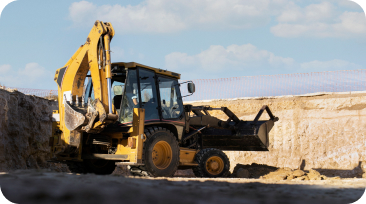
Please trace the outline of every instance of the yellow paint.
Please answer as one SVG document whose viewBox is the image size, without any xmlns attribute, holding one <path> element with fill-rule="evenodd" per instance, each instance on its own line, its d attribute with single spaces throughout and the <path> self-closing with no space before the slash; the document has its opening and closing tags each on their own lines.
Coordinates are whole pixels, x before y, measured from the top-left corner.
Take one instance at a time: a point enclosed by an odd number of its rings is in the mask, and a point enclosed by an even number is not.
<svg viewBox="0 0 366 204">
<path fill-rule="evenodd" d="M 106 65 L 105 70 L 106 68 L 106 78 L 111 78 L 111 67 L 110 50 L 110 39 L 109 35 L 105 35 L 104 38 L 106 54 Z"/>
<path fill-rule="evenodd" d="M 132 137 L 136 139 L 136 154 L 133 160 L 131 157 L 131 162 L 142 163 L 142 154 L 143 148 L 144 132 L 145 111 L 145 110 L 141 108 L 134 108 L 133 119 L 133 132 L 131 133 Z"/>
<path fill-rule="evenodd" d="M 173 153 L 172 152 L 171 146 L 165 141 L 159 141 L 154 145 L 152 153 L 152 159 L 155 166 L 159 169 L 166 169 L 170 164 L 172 160 Z"/>
<path fill-rule="evenodd" d="M 118 143 L 117 150 L 116 154 L 127 154 L 131 155 L 130 154 L 134 155 L 136 151 L 136 150 L 129 147 L 128 146 L 128 139 L 126 138 L 122 138 L 124 139 L 120 139 Z"/>
<path fill-rule="evenodd" d="M 85 77 L 89 70 L 92 78 L 95 99 L 99 99 L 102 103 L 105 109 L 108 110 L 108 98 L 107 83 L 105 79 L 106 75 L 106 69 L 99 69 L 98 64 L 98 56 L 97 51 L 99 39 L 103 35 L 108 35 L 110 39 L 114 36 L 114 31 L 112 25 L 109 23 L 104 23 L 100 21 L 96 21 L 88 36 L 86 43 L 79 48 L 64 66 L 67 67 L 62 82 L 61 87 L 58 87 L 58 95 L 60 118 L 60 128 L 63 132 L 64 141 L 69 141 L 70 135 L 70 131 L 65 127 L 64 116 L 63 93 L 66 91 L 71 91 L 72 96 L 78 95 L 79 97 L 83 95 Z M 58 75 L 61 68 L 56 71 L 55 77 L 55 81 L 57 81 Z M 97 124 L 98 128 L 102 124 Z M 109 46 L 109 40 L 108 42 L 108 48 Z"/>
<path fill-rule="evenodd" d="M 128 140 L 128 147 L 132 148 L 130 149 L 135 149 L 136 147 L 136 139 L 132 137 L 129 137 Z"/>
<path fill-rule="evenodd" d="M 180 166 L 189 165 L 189 166 L 197 164 L 194 160 L 195 156 L 199 151 L 197 150 L 185 148 L 181 147 L 180 150 Z"/>
<path fill-rule="evenodd" d="M 131 133 L 130 134 L 130 140 L 134 140 L 135 142 L 134 146 L 132 148 L 128 146 L 128 138 L 124 138 L 120 137 L 117 148 L 117 150 L 116 154 L 125 154 L 129 155 L 129 159 L 128 157 L 129 162 L 140 163 L 142 163 L 142 155 L 144 139 L 145 137 L 144 132 L 145 110 L 141 108 L 134 108 L 133 121 L 133 129 Z"/>
<path fill-rule="evenodd" d="M 206 168 L 207 172 L 208 172 L 212 175 L 217 175 L 221 173 L 223 171 L 224 167 L 224 163 L 222 159 L 220 157 L 216 156 L 213 156 L 209 158 L 208 159 L 206 162 Z"/>
</svg>

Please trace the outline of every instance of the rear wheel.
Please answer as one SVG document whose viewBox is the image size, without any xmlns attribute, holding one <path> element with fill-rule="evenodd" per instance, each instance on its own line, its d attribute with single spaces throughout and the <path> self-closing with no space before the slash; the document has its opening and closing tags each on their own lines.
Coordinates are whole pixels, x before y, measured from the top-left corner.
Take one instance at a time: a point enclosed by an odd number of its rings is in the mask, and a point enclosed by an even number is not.
<svg viewBox="0 0 366 204">
<path fill-rule="evenodd" d="M 142 161 L 145 164 L 142 166 L 129 166 L 130 173 L 135 176 L 143 176 L 164 177 L 168 177 L 173 176 L 177 169 L 179 164 L 179 154 L 180 152 L 178 143 L 175 136 L 168 130 L 164 128 L 160 127 L 150 127 L 145 130 L 145 134 L 147 138 L 143 146 L 143 150 Z"/>
<path fill-rule="evenodd" d="M 230 167 L 230 163 L 228 158 L 225 153 L 218 149 L 210 148 L 209 148 L 201 150 L 199 153 L 198 152 L 195 159 L 198 164 L 199 165 L 195 167 L 194 166 L 193 171 L 196 177 L 212 177 L 214 178 L 219 177 L 224 177 L 228 176 Z"/>
</svg>

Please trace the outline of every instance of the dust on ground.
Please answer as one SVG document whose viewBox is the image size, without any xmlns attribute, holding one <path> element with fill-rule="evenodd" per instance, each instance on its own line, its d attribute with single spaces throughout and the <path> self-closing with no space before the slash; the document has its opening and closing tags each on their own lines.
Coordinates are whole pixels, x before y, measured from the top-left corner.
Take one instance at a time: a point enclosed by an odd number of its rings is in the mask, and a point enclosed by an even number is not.
<svg viewBox="0 0 366 204">
<path fill-rule="evenodd" d="M 77 203 L 114 203 L 118 202 L 129 203 L 173 203 L 177 204 L 184 203 L 221 203 L 277 203 L 330 203 L 334 204 L 339 203 L 350 203 L 359 199 L 365 191 L 366 179 L 309 180 L 295 181 L 284 180 L 279 181 L 264 179 L 224 178 L 186 178 L 182 177 L 164 178 L 141 178 L 124 176 L 117 174 L 104 176 L 91 174 L 81 175 L 64 172 L 56 172 L 48 170 L 16 170 L 16 171 L 5 173 L 0 173 L 0 184 L 3 194 L 11 201 L 17 203 L 35 203 L 40 204 L 47 203 L 66 203 L 70 204 Z"/>
</svg>

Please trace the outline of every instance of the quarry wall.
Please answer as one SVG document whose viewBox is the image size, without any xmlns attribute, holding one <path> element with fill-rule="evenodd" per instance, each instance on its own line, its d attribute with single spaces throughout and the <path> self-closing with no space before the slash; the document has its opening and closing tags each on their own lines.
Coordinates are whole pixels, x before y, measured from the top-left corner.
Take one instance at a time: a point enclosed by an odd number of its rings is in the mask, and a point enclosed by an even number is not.
<svg viewBox="0 0 366 204">
<path fill-rule="evenodd" d="M 57 168 L 55 165 L 47 162 L 50 157 L 49 138 L 51 134 L 52 114 L 53 107 L 57 107 L 57 102 L 30 95 L 26 95 L 15 90 L 8 90 L 0 89 L 0 171 L 9 171 L 17 169 L 40 168 Z"/>
<path fill-rule="evenodd" d="M 240 152 L 232 151 L 226 152 L 230 159 L 232 171 L 239 164 L 243 165 L 255 163 L 278 167 L 285 167 L 308 170 L 312 168 L 320 171 L 326 175 L 334 175 L 346 177 L 360 176 L 365 169 L 366 159 L 366 92 L 350 92 L 348 93 L 321 93 L 304 96 L 292 96 L 260 98 L 246 98 L 231 100 L 217 100 L 193 102 L 186 102 L 193 105 L 209 105 L 213 107 L 229 107 L 241 120 L 253 120 L 257 113 L 263 105 L 268 105 L 272 111 L 280 120 L 276 123 L 269 136 L 270 144 L 268 152 Z M 57 106 L 57 102 L 30 95 L 25 95 L 17 91 L 0 89 L 0 171 L 8 171 L 17 169 L 40 168 L 50 168 L 59 171 L 67 171 L 64 166 L 46 162 L 50 156 L 50 149 L 48 145 L 48 140 L 51 133 L 51 123 L 52 110 Z M 212 115 L 222 119 L 227 119 L 221 111 L 211 111 Z M 263 114 L 261 119 L 269 119 L 267 115 Z"/>
<path fill-rule="evenodd" d="M 294 169 L 301 169 L 308 170 L 312 168 L 317 169 L 322 173 L 328 175 L 337 175 L 345 177 L 360 176 L 365 169 L 366 153 L 365 136 L 366 138 L 366 92 L 349 92 L 347 93 L 320 93 L 301 96 L 291 96 L 260 98 L 248 98 L 229 100 L 218 100 L 191 102 L 186 102 L 186 104 L 199 105 L 209 105 L 213 107 L 229 107 L 241 120 L 253 120 L 260 109 L 264 105 L 268 105 L 275 116 L 279 117 L 279 121 L 276 123 L 269 136 L 270 144 L 268 152 L 242 152 L 230 151 L 226 152 L 230 159 L 231 163 L 231 171 L 238 164 L 250 164 L 255 163 L 278 167 L 288 167 Z M 220 111 L 211 111 L 212 115 L 225 120 L 228 118 Z M 269 119 L 268 114 L 263 114 L 261 119 Z"/>
</svg>

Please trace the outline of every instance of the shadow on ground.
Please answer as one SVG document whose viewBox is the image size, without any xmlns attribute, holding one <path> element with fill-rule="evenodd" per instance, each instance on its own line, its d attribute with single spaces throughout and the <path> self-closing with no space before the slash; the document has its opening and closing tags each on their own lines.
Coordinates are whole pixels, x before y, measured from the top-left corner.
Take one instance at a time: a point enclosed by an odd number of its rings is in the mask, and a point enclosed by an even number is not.
<svg viewBox="0 0 366 204">
<path fill-rule="evenodd" d="M 271 166 L 254 163 L 250 165 L 238 164 L 234 167 L 234 169 L 232 173 L 232 177 L 236 177 L 239 169 L 244 169 L 248 170 L 249 174 L 249 178 L 260 178 L 260 177 L 275 171 L 279 169 L 278 167 Z M 364 173 L 361 166 L 362 162 L 360 161 L 358 165 L 358 166 L 353 169 L 346 170 L 340 169 L 331 169 L 315 168 L 313 169 L 319 172 L 319 173 L 328 177 L 333 177 L 338 176 L 341 178 L 362 178 L 363 173 Z M 308 170 L 304 170 L 306 165 L 306 161 L 302 160 L 301 164 L 299 169 L 302 170 L 307 173 L 309 172 Z"/>
<path fill-rule="evenodd" d="M 234 167 L 232 174 L 233 177 L 236 177 L 239 169 L 244 169 L 249 171 L 249 178 L 259 178 L 271 172 L 273 172 L 277 170 L 279 168 L 262 164 L 258 164 L 254 163 L 250 165 L 238 164 Z"/>
<path fill-rule="evenodd" d="M 26 203 L 32 204 L 55 203 L 66 203 L 70 204 L 77 203 L 114 203 L 118 202 L 129 203 L 167 203 L 184 204 L 189 203 L 193 204 L 198 203 L 228 203 L 232 204 L 249 202 L 254 203 L 329 203 L 333 204 L 340 203 L 350 203 L 355 201 L 361 197 L 364 192 L 365 180 L 361 179 L 330 181 L 310 181 L 279 183 L 267 182 L 260 179 L 239 179 L 235 178 L 205 179 L 172 178 L 144 179 L 110 175 L 106 176 L 94 175 L 95 174 L 80 175 L 64 173 L 32 170 L 25 170 L 11 173 L 0 174 L 0 183 L 1 189 L 4 194 L 10 201 L 21 204 Z"/>
</svg>

